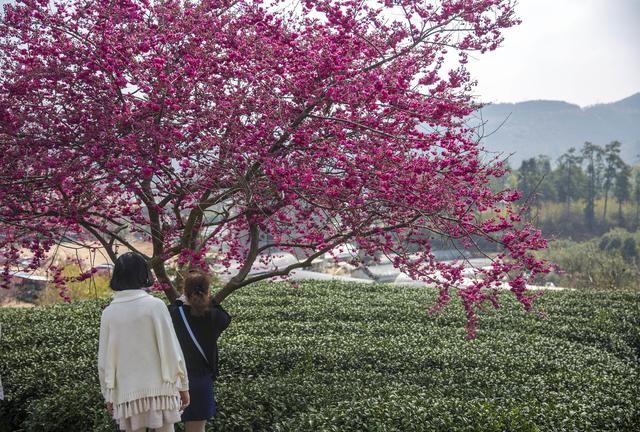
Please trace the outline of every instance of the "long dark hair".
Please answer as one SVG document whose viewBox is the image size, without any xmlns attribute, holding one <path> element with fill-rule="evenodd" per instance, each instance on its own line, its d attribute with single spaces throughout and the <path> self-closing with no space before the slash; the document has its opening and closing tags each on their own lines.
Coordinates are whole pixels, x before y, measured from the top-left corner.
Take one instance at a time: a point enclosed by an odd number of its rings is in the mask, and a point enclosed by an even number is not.
<svg viewBox="0 0 640 432">
<path fill-rule="evenodd" d="M 110 283 L 110 288 L 115 291 L 119 291 L 137 289 L 153 285 L 153 278 L 148 265 L 143 256 L 134 252 L 129 252 L 118 257 L 115 263 L 112 276 Z"/>
<path fill-rule="evenodd" d="M 202 316 L 209 310 L 211 302 L 209 288 L 210 281 L 206 274 L 199 271 L 190 271 L 186 276 L 184 280 L 184 293 L 191 306 L 191 313 L 195 316 Z"/>
</svg>

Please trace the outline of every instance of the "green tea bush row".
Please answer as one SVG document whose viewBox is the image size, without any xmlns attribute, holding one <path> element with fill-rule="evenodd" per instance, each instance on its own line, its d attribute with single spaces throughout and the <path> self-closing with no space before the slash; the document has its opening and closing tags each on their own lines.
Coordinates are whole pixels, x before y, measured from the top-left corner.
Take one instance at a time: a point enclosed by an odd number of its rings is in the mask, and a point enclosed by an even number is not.
<svg viewBox="0 0 640 432">
<path fill-rule="evenodd" d="M 216 389 L 220 415 L 208 427 L 218 431 L 633 431 L 639 423 L 638 356 L 640 352 L 640 294 L 636 291 L 583 291 L 546 293 L 537 302 L 537 313 L 524 313 L 515 301 L 506 299 L 503 310 L 485 312 L 480 320 L 477 340 L 463 340 L 465 319 L 457 303 L 440 315 L 432 318 L 426 312 L 435 299 L 434 291 L 420 288 L 309 282 L 296 289 L 287 284 L 265 284 L 246 288 L 231 297 L 226 305 L 234 320 L 220 341 L 221 373 Z M 4 333 L 0 345 L 0 371 L 8 399 L 0 404 L 0 431 L 112 431 L 116 429 L 106 414 L 99 392 L 95 362 L 100 311 L 106 301 L 90 301 L 25 310 L 0 310 Z"/>
</svg>

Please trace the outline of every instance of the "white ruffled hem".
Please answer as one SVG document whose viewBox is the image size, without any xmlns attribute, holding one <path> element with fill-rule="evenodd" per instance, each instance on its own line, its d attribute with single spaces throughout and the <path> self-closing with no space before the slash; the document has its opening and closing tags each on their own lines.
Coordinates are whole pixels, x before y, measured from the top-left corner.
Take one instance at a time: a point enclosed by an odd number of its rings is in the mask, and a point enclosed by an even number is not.
<svg viewBox="0 0 640 432">
<path fill-rule="evenodd" d="M 164 383 L 152 387 L 138 388 L 132 391 L 125 393 L 112 387 L 107 387 L 102 390 L 103 395 L 106 402 L 110 402 L 116 405 L 122 403 L 121 401 L 132 401 L 161 395 L 172 396 L 176 395 L 180 391 L 185 391 L 189 390 L 188 377 L 179 378 L 177 382 L 162 382 Z"/>
<path fill-rule="evenodd" d="M 181 416 L 179 411 L 180 405 L 180 399 L 178 395 L 173 396 L 160 396 L 148 397 L 118 404 L 114 406 L 113 415 L 120 429 L 127 430 L 136 430 L 142 428 L 158 428 L 164 425 L 180 422 Z"/>
</svg>

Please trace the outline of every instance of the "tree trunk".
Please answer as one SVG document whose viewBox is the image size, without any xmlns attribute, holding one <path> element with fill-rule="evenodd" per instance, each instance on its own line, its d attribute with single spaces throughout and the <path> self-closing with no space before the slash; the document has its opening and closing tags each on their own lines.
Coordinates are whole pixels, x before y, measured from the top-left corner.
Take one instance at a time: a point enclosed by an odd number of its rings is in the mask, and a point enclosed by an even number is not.
<svg viewBox="0 0 640 432">
<path fill-rule="evenodd" d="M 618 204 L 618 218 L 621 225 L 623 221 L 622 201 L 619 201 Z"/>
<path fill-rule="evenodd" d="M 218 304 L 222 303 L 228 296 L 240 287 L 238 284 L 232 281 L 227 282 L 221 289 L 217 291 L 213 298 L 214 302 Z"/>
<path fill-rule="evenodd" d="M 164 292 L 170 302 L 172 303 L 178 298 L 179 294 L 176 288 L 169 278 L 168 274 L 166 273 L 166 269 L 163 261 L 157 261 L 153 266 L 153 270 L 159 282 L 160 282 L 166 287 Z"/>
<path fill-rule="evenodd" d="M 604 199 L 603 221 L 603 223 L 606 227 L 607 224 L 606 219 L 608 200 L 608 190 L 605 190 Z"/>
</svg>

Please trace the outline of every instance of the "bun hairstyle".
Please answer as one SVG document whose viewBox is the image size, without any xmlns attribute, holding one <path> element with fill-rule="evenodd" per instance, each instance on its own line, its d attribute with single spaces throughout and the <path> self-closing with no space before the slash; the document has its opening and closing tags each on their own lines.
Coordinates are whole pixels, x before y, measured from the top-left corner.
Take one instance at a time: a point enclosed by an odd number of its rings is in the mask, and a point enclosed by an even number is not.
<svg viewBox="0 0 640 432">
<path fill-rule="evenodd" d="M 191 307 L 191 313 L 195 316 L 203 316 L 209 309 L 211 303 L 209 289 L 209 278 L 203 273 L 199 271 L 190 271 L 186 276 L 184 280 L 184 293 Z"/>
</svg>

